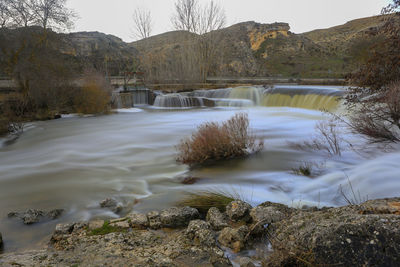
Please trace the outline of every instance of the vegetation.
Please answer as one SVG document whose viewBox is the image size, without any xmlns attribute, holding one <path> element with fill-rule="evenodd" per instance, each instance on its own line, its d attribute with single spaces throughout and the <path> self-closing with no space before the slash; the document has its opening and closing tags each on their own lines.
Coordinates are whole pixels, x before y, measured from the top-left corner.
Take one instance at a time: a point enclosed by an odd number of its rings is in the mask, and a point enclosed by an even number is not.
<svg viewBox="0 0 400 267">
<path fill-rule="evenodd" d="M 108 82 L 105 80 L 103 76 L 95 73 L 89 73 L 85 75 L 82 88 L 78 89 L 75 95 L 74 100 L 75 111 L 82 114 L 96 114 L 101 113 L 108 112 L 110 108 L 111 96 L 111 91 L 112 89 Z"/>
<path fill-rule="evenodd" d="M 346 103 L 351 115 L 350 121 L 348 124 L 352 130 L 365 136 L 371 143 L 380 142 L 400 142 L 400 136 L 400 46 L 400 0 L 393 0 L 392 4 L 385 8 L 382 13 L 387 14 L 383 25 L 370 34 L 381 37 L 377 43 L 370 47 L 370 55 L 357 71 L 349 75 L 349 81 L 356 86 L 350 89 L 346 97 Z"/>
<path fill-rule="evenodd" d="M 327 152 L 331 157 L 336 155 L 341 156 L 343 139 L 340 134 L 337 124 L 334 119 L 327 121 L 320 121 L 315 127 L 317 134 L 310 140 L 305 141 L 302 143 L 291 143 L 291 145 L 298 149 L 303 150 L 318 150 Z"/>
<path fill-rule="evenodd" d="M 294 168 L 292 169 L 293 173 L 297 175 L 310 177 L 312 174 L 312 163 L 308 162 L 305 162 L 296 168 Z"/>
<path fill-rule="evenodd" d="M 206 214 L 211 207 L 217 207 L 221 212 L 225 212 L 226 206 L 230 203 L 235 200 L 240 199 L 240 197 L 237 193 L 231 194 L 226 192 L 210 191 L 204 191 L 200 192 L 194 193 L 189 193 L 185 198 L 178 203 L 179 206 L 189 206 L 195 208 L 202 214 Z"/>
<path fill-rule="evenodd" d="M 263 141 L 260 140 L 256 143 L 256 137 L 250 133 L 248 115 L 244 113 L 237 114 L 227 121 L 222 123 L 210 122 L 205 123 L 199 126 L 197 130 L 191 137 L 183 139 L 177 147 L 179 154 L 177 158 L 177 162 L 194 166 L 221 160 L 247 156 L 248 154 L 260 151 L 263 147 Z"/>
<path fill-rule="evenodd" d="M 115 232 L 123 232 L 127 230 L 125 230 L 115 226 L 110 225 L 110 223 L 109 221 L 105 221 L 102 227 L 97 229 L 92 230 L 89 234 L 92 235 L 104 235 Z"/>
</svg>

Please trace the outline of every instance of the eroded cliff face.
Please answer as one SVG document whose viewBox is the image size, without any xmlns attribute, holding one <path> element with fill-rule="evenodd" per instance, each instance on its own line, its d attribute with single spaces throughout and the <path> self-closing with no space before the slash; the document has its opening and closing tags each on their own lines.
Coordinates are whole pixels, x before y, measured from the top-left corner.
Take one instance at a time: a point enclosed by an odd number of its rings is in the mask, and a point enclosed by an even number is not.
<svg viewBox="0 0 400 267">
<path fill-rule="evenodd" d="M 289 32 L 290 28 L 289 24 L 285 23 L 275 23 L 271 24 L 257 24 L 253 25 L 249 31 L 248 35 L 250 42 L 252 51 L 257 51 L 265 40 L 270 39 L 275 39 L 279 36 L 281 36 L 288 37 L 290 33 Z"/>
</svg>

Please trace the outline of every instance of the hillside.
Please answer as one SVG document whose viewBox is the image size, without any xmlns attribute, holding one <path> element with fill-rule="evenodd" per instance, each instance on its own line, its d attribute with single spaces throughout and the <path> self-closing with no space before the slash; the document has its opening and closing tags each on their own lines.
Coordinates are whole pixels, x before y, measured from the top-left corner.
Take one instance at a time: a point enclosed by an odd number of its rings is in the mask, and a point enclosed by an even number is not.
<svg viewBox="0 0 400 267">
<path fill-rule="evenodd" d="M 365 55 L 366 49 L 374 40 L 367 32 L 372 28 L 379 26 L 382 22 L 383 16 L 376 16 L 351 21 L 339 26 L 326 29 L 321 29 L 301 34 L 292 33 L 288 24 L 284 23 L 262 24 L 254 22 L 247 22 L 239 23 L 212 33 L 219 43 L 216 61 L 209 71 L 209 76 L 242 77 L 255 77 L 260 76 L 304 78 L 342 78 L 347 73 L 354 69 L 359 59 Z M 138 49 L 140 55 L 151 55 L 156 64 L 152 64 L 153 72 L 157 69 L 161 72 L 176 70 L 174 63 L 180 55 L 185 54 L 182 47 L 186 47 L 191 43 L 195 42 L 196 35 L 185 32 L 169 32 L 140 41 L 129 44 Z"/>
<path fill-rule="evenodd" d="M 192 33 L 181 31 L 172 31 L 131 43 L 126 43 L 117 37 L 97 32 L 81 32 L 62 35 L 66 41 L 60 49 L 63 53 L 73 57 L 80 62 L 82 67 L 90 63 L 97 69 L 112 75 L 121 75 L 127 65 L 134 65 L 146 73 L 146 80 L 156 83 L 199 80 L 199 73 L 203 71 L 198 55 L 198 42 L 206 37 L 213 40 L 213 50 L 210 56 L 206 71 L 208 77 L 216 76 L 221 77 L 276 77 L 299 78 L 342 78 L 347 73 L 355 69 L 358 62 L 368 54 L 368 47 L 377 40 L 367 32 L 383 23 L 383 16 L 376 16 L 351 21 L 339 26 L 326 29 L 320 29 L 300 34 L 290 33 L 290 26 L 286 23 L 278 22 L 270 24 L 262 24 L 251 21 L 241 23 L 213 32 L 201 37 Z"/>
</svg>

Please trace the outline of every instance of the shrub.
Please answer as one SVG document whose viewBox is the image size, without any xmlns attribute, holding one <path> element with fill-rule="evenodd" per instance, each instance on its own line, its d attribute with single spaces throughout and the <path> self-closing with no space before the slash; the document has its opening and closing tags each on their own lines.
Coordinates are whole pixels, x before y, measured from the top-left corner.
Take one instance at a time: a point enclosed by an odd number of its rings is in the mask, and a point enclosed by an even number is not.
<svg viewBox="0 0 400 267">
<path fill-rule="evenodd" d="M 340 133 L 334 120 L 332 119 L 328 121 L 319 121 L 315 127 L 317 134 L 312 139 L 308 141 L 304 141 L 303 143 L 289 143 L 294 147 L 301 150 L 320 150 L 325 151 L 331 156 L 337 155 L 341 156 L 342 147 L 343 139 L 340 135 Z"/>
<path fill-rule="evenodd" d="M 191 137 L 183 139 L 177 147 L 179 153 L 177 157 L 177 162 L 190 165 L 190 166 L 199 165 L 215 161 L 247 156 L 251 153 L 260 151 L 263 147 L 263 141 L 259 140 L 257 143 L 255 136 L 250 133 L 248 115 L 243 113 L 238 113 L 226 122 L 219 123 L 213 122 L 207 122 L 199 126 L 197 130 Z"/>
<path fill-rule="evenodd" d="M 184 199 L 178 202 L 178 206 L 189 206 L 197 209 L 200 213 L 205 215 L 211 207 L 217 207 L 221 212 L 225 212 L 227 205 L 233 201 L 236 200 L 242 199 L 240 195 L 236 192 L 231 193 L 220 191 L 203 191 L 201 192 L 193 193 L 189 193 Z"/>
<path fill-rule="evenodd" d="M 111 96 L 111 87 L 107 81 L 100 75 L 92 73 L 87 73 L 83 81 L 83 84 L 82 88 L 78 89 L 76 94 L 74 98 L 74 103 L 75 111 L 79 113 L 86 114 L 93 114 L 104 113 L 108 112 L 110 108 Z"/>
<path fill-rule="evenodd" d="M 400 81 L 389 84 L 386 91 L 382 91 L 361 101 L 356 105 L 352 106 L 351 109 L 353 112 L 350 117 L 350 121 L 348 124 L 355 133 L 359 133 L 365 136 L 369 142 L 373 143 L 384 142 L 400 142 Z"/>
<path fill-rule="evenodd" d="M 293 173 L 300 176 L 304 176 L 311 177 L 312 175 L 313 170 L 313 166 L 312 163 L 308 162 L 304 162 L 296 168 L 294 168 L 292 169 Z"/>
</svg>

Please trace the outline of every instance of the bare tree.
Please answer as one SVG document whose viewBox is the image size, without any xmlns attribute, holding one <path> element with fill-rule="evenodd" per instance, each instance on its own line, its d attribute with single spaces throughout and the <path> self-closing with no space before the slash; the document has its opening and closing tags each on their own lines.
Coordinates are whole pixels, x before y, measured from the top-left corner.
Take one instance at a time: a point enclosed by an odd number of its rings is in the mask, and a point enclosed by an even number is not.
<svg viewBox="0 0 400 267">
<path fill-rule="evenodd" d="M 13 15 L 13 21 L 15 25 L 15 26 L 22 27 L 27 27 L 31 25 L 36 19 L 35 14 L 33 11 L 33 1 L 29 0 L 9 0 L 8 2 L 9 8 L 11 11 Z"/>
<path fill-rule="evenodd" d="M 37 24 L 41 26 L 45 29 L 49 27 L 60 29 L 68 29 L 72 27 L 74 18 L 76 17 L 76 14 L 70 9 L 66 7 L 66 0 L 31 0 L 31 5 L 34 15 Z"/>
<path fill-rule="evenodd" d="M 171 19 L 173 27 L 177 30 L 183 30 L 198 34 L 198 35 L 195 41 L 197 45 L 194 48 L 193 54 L 197 57 L 196 63 L 200 69 L 199 71 L 200 79 L 205 82 L 213 62 L 218 59 L 216 58 L 219 41 L 218 39 L 218 35 L 212 32 L 220 29 L 225 26 L 226 18 L 224 9 L 213 0 L 211 0 L 207 5 L 200 5 L 198 0 L 177 0 L 175 4 L 175 12 Z"/>
<path fill-rule="evenodd" d="M 10 24 L 12 20 L 12 16 L 10 8 L 9 0 L 0 0 L 0 27 L 3 28 L 8 27 Z"/>
<path fill-rule="evenodd" d="M 136 8 L 133 14 L 133 21 L 134 25 L 133 32 L 134 37 L 138 38 L 139 39 L 144 39 L 150 37 L 153 29 L 153 23 L 151 14 L 150 10 L 149 10 L 142 8 Z"/>
<path fill-rule="evenodd" d="M 198 0 L 177 0 L 175 3 L 175 13 L 172 17 L 171 20 L 174 30 L 182 30 L 196 33 L 197 32 L 200 15 L 200 8 Z"/>
</svg>

